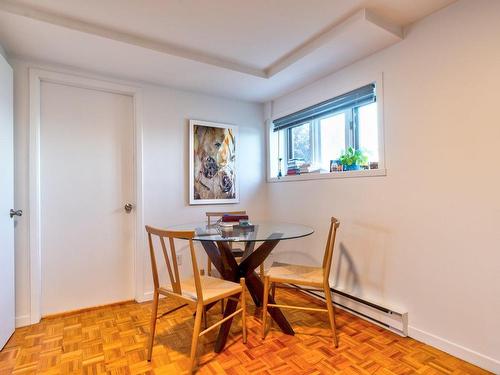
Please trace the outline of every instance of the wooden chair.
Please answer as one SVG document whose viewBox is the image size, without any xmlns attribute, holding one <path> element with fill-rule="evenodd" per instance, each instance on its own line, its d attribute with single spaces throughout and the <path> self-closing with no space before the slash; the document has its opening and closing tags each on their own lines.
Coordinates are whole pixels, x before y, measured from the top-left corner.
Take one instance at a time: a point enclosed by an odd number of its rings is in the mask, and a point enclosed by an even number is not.
<svg viewBox="0 0 500 375">
<path fill-rule="evenodd" d="M 147 360 L 151 361 L 158 309 L 159 295 L 172 296 L 177 298 L 196 308 L 194 327 L 192 338 L 190 358 L 191 362 L 190 373 L 192 373 L 196 363 L 196 355 L 198 338 L 240 313 L 242 314 L 242 328 L 243 342 L 246 343 L 246 326 L 245 281 L 242 277 L 239 284 L 217 278 L 200 275 L 198 268 L 192 237 L 196 234 L 192 231 L 168 231 L 146 226 L 150 251 L 151 263 L 154 287 L 153 303 L 148 353 Z M 225 298 L 238 297 L 241 304 L 241 308 L 209 327 L 201 331 L 201 322 L 206 305 Z M 181 239 L 188 240 L 192 262 L 193 276 L 185 280 L 180 280 L 174 239 Z M 158 237 L 160 242 L 170 281 L 170 284 L 160 285 L 153 241 L 153 236 Z M 170 260 L 165 242 L 165 238 L 168 238 L 170 249 Z"/>
<path fill-rule="evenodd" d="M 330 273 L 337 228 L 338 229 L 340 222 L 332 216 L 323 260 L 322 267 L 314 267 L 274 262 L 266 274 L 264 278 L 263 313 L 262 318 L 262 339 L 264 339 L 266 334 L 266 326 L 267 308 L 271 307 L 297 309 L 302 310 L 327 312 L 328 314 L 333 336 L 334 347 L 338 347 L 338 342 L 335 323 L 335 311 L 332 302 L 329 281 Z M 268 296 L 271 284 L 273 289 L 273 299 L 274 297 L 274 289 L 277 283 L 311 287 L 316 289 L 299 288 L 303 290 L 311 290 L 324 292 L 326 300 L 326 309 L 274 304 L 268 304 Z M 295 288 L 292 286 L 283 286 L 286 288 Z"/>
<path fill-rule="evenodd" d="M 237 211 L 215 212 L 206 212 L 207 221 L 209 226 L 213 225 L 215 224 L 214 219 L 219 220 L 223 216 L 228 214 L 231 215 L 245 215 L 247 214 L 245 210 Z M 207 260 L 207 275 L 211 276 L 212 270 L 212 264 L 209 258 Z M 244 249 L 238 248 L 234 248 L 234 252 L 242 255 L 240 256 L 236 255 L 234 257 L 241 259 L 241 257 L 243 255 Z M 262 280 L 264 276 L 264 264 L 260 264 L 260 271 Z M 231 249 L 233 249 L 233 244 L 234 243 L 230 242 Z"/>
</svg>

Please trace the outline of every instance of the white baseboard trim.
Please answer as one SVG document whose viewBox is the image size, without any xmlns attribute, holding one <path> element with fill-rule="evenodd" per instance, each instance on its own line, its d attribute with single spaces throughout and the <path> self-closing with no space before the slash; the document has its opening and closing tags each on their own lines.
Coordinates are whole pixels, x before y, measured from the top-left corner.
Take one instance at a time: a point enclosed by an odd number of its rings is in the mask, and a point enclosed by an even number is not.
<svg viewBox="0 0 500 375">
<path fill-rule="evenodd" d="M 136 301 L 140 303 L 143 302 L 152 301 L 153 299 L 153 291 L 148 291 L 150 292 L 144 292 L 144 293 L 140 300 L 136 299 Z M 160 295 L 159 298 L 165 298 L 165 296 L 164 295 Z"/>
<path fill-rule="evenodd" d="M 409 336 L 419 341 L 423 342 L 450 354 L 496 374 L 500 374 L 500 360 L 495 359 L 482 354 L 432 334 L 411 326 L 409 326 Z"/>
<path fill-rule="evenodd" d="M 136 301 L 138 302 L 142 302 L 151 301 L 153 298 L 153 291 L 147 291 L 149 292 L 144 292 L 142 297 L 141 300 Z"/>
<path fill-rule="evenodd" d="M 31 323 L 30 315 L 24 315 L 20 316 L 16 316 L 15 319 L 15 327 L 18 328 L 30 325 Z"/>
</svg>

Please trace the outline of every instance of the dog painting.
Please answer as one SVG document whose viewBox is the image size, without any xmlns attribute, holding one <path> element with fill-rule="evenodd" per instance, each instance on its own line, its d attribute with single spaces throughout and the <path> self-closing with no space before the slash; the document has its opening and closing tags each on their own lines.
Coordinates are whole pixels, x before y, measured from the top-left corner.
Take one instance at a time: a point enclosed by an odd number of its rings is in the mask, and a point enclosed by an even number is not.
<svg viewBox="0 0 500 375">
<path fill-rule="evenodd" d="M 237 158 L 237 126 L 192 120 L 190 120 L 190 204 L 211 204 L 238 203 L 239 199 L 238 193 L 236 164 Z"/>
</svg>

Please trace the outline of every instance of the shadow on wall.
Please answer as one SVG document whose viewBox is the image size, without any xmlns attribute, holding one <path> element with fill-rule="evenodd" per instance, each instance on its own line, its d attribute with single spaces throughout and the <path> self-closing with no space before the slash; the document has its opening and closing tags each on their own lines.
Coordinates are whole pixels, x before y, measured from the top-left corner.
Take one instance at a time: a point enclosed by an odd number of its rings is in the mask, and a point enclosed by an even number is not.
<svg viewBox="0 0 500 375">
<path fill-rule="evenodd" d="M 334 259 L 333 270 L 333 283 L 331 283 L 331 287 L 337 287 L 341 284 L 343 291 L 357 295 L 362 295 L 362 290 L 358 271 L 353 260 L 353 259 L 344 243 L 342 241 L 339 245 L 338 257 L 336 263 Z M 341 269 L 343 272 L 344 279 L 340 281 Z"/>
<path fill-rule="evenodd" d="M 372 219 L 361 220 L 357 219 L 344 225 L 341 240 L 338 245 L 332 268 L 332 285 L 339 289 L 362 298 L 368 297 L 373 300 L 382 301 L 386 299 L 387 267 L 394 261 L 395 255 L 392 249 L 392 242 L 393 234 L 387 227 L 379 224 L 380 220 Z"/>
<path fill-rule="evenodd" d="M 314 257 L 309 254 L 303 252 L 297 251 L 281 251 L 273 254 L 273 252 L 266 258 L 265 263 L 266 267 L 271 264 L 275 261 L 280 262 L 312 266 L 318 267 L 320 264 Z"/>
</svg>

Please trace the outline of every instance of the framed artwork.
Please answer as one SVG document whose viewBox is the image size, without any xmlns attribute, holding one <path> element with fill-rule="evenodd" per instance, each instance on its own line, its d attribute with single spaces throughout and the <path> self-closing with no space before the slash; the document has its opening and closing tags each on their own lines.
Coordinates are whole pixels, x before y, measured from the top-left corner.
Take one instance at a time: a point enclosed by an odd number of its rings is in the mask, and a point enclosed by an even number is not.
<svg viewBox="0 0 500 375">
<path fill-rule="evenodd" d="M 190 205 L 205 204 L 223 204 L 239 202 L 238 176 L 237 172 L 238 142 L 238 126 L 225 124 L 194 120 L 189 120 L 189 201 Z"/>
</svg>

